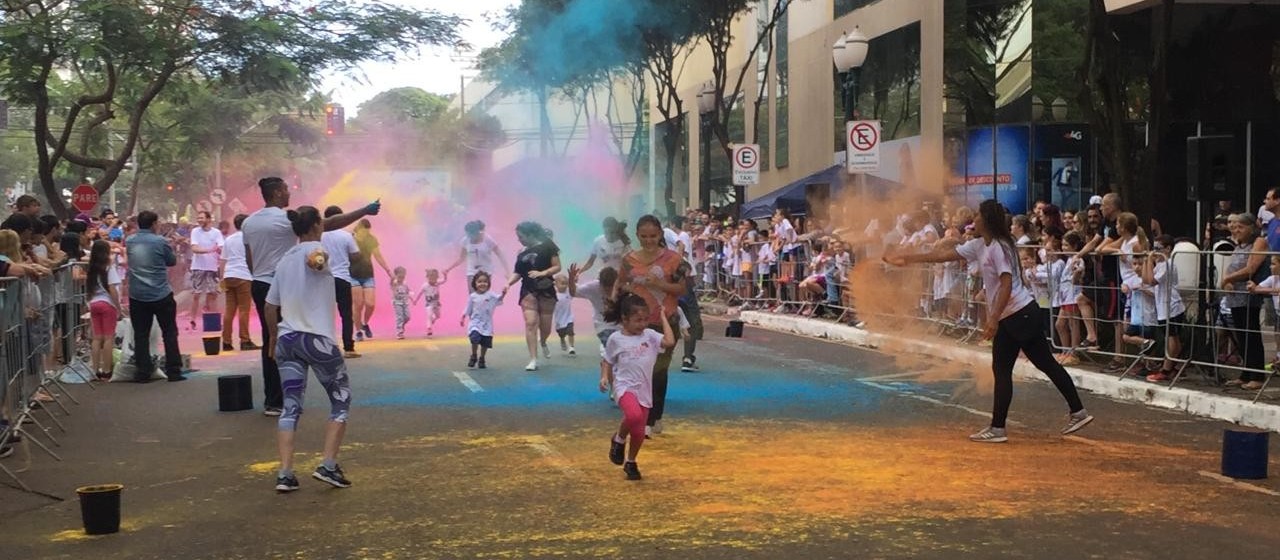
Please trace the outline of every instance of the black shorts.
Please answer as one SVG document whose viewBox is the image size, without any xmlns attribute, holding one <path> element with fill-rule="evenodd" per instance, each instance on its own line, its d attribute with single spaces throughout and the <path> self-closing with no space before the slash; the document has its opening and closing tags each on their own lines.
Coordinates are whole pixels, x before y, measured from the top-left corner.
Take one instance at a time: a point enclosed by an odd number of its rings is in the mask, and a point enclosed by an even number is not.
<svg viewBox="0 0 1280 560">
<path fill-rule="evenodd" d="M 486 349 L 491 349 L 493 345 L 493 337 L 480 334 L 478 331 L 471 331 L 469 334 L 469 340 L 472 345 L 477 345 Z"/>
<path fill-rule="evenodd" d="M 1127 336 L 1138 336 L 1145 339 L 1155 339 L 1158 335 L 1158 328 L 1144 325 L 1135 325 L 1131 324 L 1126 327 L 1124 334 Z"/>
<path fill-rule="evenodd" d="M 1084 288 L 1083 293 L 1093 302 L 1096 318 L 1111 321 L 1119 320 L 1123 306 L 1123 302 L 1113 280 L 1102 280 L 1096 285 Z"/>
<path fill-rule="evenodd" d="M 1168 320 L 1159 322 L 1160 329 L 1166 332 L 1166 337 L 1181 337 L 1182 327 L 1186 320 L 1186 316 L 1185 312 Z"/>
<path fill-rule="evenodd" d="M 571 336 L 575 336 L 574 329 L 574 323 L 570 323 L 564 327 L 556 329 L 557 335 L 561 337 Z"/>
</svg>

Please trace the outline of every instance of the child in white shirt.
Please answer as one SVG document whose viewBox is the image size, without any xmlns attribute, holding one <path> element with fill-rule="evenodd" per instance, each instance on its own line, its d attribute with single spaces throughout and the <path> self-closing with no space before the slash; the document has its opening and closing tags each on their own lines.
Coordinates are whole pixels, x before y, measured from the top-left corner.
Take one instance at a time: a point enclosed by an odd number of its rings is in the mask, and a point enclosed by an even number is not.
<svg viewBox="0 0 1280 560">
<path fill-rule="evenodd" d="M 425 271 L 426 281 L 414 297 L 413 301 L 415 305 L 419 299 L 423 300 L 428 312 L 428 325 L 427 336 L 433 336 L 434 325 L 441 315 L 441 302 L 439 286 L 443 284 L 444 280 L 437 269 L 430 268 Z"/>
<path fill-rule="evenodd" d="M 576 356 L 574 336 L 574 322 L 572 310 L 572 296 L 569 291 L 568 276 L 561 274 L 554 278 L 557 295 L 557 301 L 553 310 L 553 321 L 556 332 L 560 339 L 561 348 L 570 356 Z"/>
<path fill-rule="evenodd" d="M 611 391 L 623 413 L 622 423 L 612 437 L 609 458 L 616 465 L 622 465 L 627 480 L 641 480 L 641 474 L 636 463 L 638 452 L 645 440 L 645 429 L 652 402 L 653 369 L 658 357 L 663 351 L 674 347 L 676 340 L 669 321 L 662 321 L 663 334 L 647 328 L 649 311 L 644 299 L 634 294 L 624 292 L 605 318 L 620 324 L 622 329 L 611 335 L 607 342 L 604 360 L 602 360 L 599 387 L 602 392 Z M 667 316 L 666 309 L 660 309 L 661 316 Z M 628 436 L 631 444 L 627 449 Z"/>
<path fill-rule="evenodd" d="M 1153 382 L 1161 382 L 1169 380 L 1174 373 L 1174 360 L 1181 355 L 1180 327 L 1186 323 L 1185 307 L 1178 289 L 1177 269 L 1169 259 L 1174 243 L 1173 236 L 1161 235 L 1156 238 L 1151 256 L 1141 269 L 1144 283 L 1155 287 L 1155 303 L 1158 325 L 1165 331 L 1166 341 L 1165 359 L 1160 370 L 1147 373 L 1146 380 Z M 1273 276 L 1264 281 L 1280 288 L 1280 280 Z M 1275 265 L 1280 259 L 1273 258 L 1273 271 Z"/>
<path fill-rule="evenodd" d="M 469 296 L 468 303 L 459 325 L 467 327 L 471 347 L 471 355 L 468 362 L 468 367 L 486 368 L 485 357 L 488 349 L 492 348 L 494 330 L 493 325 L 493 315 L 506 292 L 496 293 L 490 292 L 491 279 L 488 273 L 482 270 L 472 277 L 471 288 L 472 292 Z"/>
</svg>

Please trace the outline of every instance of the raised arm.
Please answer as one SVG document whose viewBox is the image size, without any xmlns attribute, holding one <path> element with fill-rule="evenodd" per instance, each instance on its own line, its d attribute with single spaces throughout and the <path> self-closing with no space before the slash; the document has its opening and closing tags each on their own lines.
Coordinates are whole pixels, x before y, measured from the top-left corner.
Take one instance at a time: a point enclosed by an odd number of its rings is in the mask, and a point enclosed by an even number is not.
<svg viewBox="0 0 1280 560">
<path fill-rule="evenodd" d="M 323 219 L 324 231 L 332 231 L 344 228 L 356 222 L 362 218 L 369 216 L 377 215 L 380 211 L 381 206 L 380 201 L 375 201 L 365 207 L 354 211 L 339 215 Z"/>
</svg>

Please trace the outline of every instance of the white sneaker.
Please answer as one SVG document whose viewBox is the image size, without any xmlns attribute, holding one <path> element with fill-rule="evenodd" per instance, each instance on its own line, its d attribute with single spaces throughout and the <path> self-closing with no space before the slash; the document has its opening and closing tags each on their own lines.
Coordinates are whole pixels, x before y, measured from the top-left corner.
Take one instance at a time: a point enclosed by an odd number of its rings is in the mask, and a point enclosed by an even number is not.
<svg viewBox="0 0 1280 560">
<path fill-rule="evenodd" d="M 652 433 L 652 430 L 650 426 L 646 426 L 645 429 L 645 439 L 649 439 Z"/>
<path fill-rule="evenodd" d="M 551 357 L 551 353 L 549 347 L 549 346 L 544 343 L 542 346 L 544 357 L 545 358 L 549 360 Z"/>
<path fill-rule="evenodd" d="M 571 356 L 576 356 L 576 350 L 574 347 L 570 346 L 567 351 L 568 355 Z"/>
<path fill-rule="evenodd" d="M 1008 441 L 1005 429 L 992 427 L 989 426 L 977 433 L 970 435 L 969 438 L 971 441 L 983 443 L 1003 443 Z"/>
<path fill-rule="evenodd" d="M 566 342 L 562 341 L 561 343 L 561 347 L 562 351 L 568 351 L 569 347 Z"/>
<path fill-rule="evenodd" d="M 663 433 L 663 427 L 662 420 L 657 420 L 652 428 L 652 433 L 659 434 Z"/>
<path fill-rule="evenodd" d="M 529 362 L 525 367 L 525 371 L 536 371 L 538 368 L 538 364 L 535 358 Z"/>
</svg>

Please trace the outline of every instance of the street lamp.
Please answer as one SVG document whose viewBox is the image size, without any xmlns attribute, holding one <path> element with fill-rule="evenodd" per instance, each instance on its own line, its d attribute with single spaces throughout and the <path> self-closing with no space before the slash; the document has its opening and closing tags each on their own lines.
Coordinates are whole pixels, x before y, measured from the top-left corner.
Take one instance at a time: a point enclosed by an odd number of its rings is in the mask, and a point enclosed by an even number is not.
<svg viewBox="0 0 1280 560">
<path fill-rule="evenodd" d="M 855 26 L 854 31 L 842 35 L 834 44 L 832 48 L 833 61 L 842 78 L 842 88 L 845 126 L 841 133 L 848 128 L 848 122 L 855 120 L 856 105 L 858 96 L 859 77 L 868 52 L 868 38 L 860 32 L 859 28 Z M 865 177 L 859 173 L 859 182 L 861 186 L 861 194 L 866 195 Z M 852 156 L 846 152 L 846 159 Z"/>
<path fill-rule="evenodd" d="M 847 34 L 843 34 L 834 44 L 832 49 L 833 61 L 842 78 L 842 87 L 844 111 L 844 118 L 845 122 L 854 120 L 857 100 L 860 74 L 868 52 L 868 39 L 856 26 L 853 31 Z"/>
<path fill-rule="evenodd" d="M 715 112 L 715 91 L 711 84 L 707 82 L 697 96 L 697 106 L 700 117 L 700 136 L 702 140 L 702 169 L 699 188 L 700 210 L 710 212 L 711 161 L 710 157 L 712 120 Z"/>
</svg>

